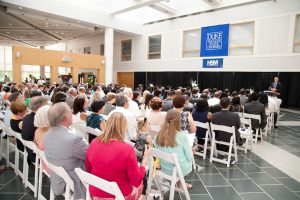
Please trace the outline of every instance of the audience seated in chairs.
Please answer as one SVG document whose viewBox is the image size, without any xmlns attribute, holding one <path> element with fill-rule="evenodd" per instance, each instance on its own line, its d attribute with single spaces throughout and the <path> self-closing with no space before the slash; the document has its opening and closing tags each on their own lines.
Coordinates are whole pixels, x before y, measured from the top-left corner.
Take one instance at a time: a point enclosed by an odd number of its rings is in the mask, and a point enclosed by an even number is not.
<svg viewBox="0 0 300 200">
<path fill-rule="evenodd" d="M 103 111 L 103 107 L 105 104 L 105 102 L 101 100 L 94 100 L 91 105 L 91 109 L 93 113 L 92 113 L 87 117 L 86 121 L 86 125 L 92 128 L 96 128 L 102 131 L 105 129 L 105 119 L 101 115 Z M 96 139 L 96 136 L 92 134 L 89 134 L 89 144 L 95 137 Z"/>
<path fill-rule="evenodd" d="M 189 144 L 188 137 L 186 133 L 182 131 L 181 120 L 181 116 L 178 111 L 174 109 L 170 109 L 167 113 L 162 129 L 159 132 L 157 136 L 154 140 L 155 147 L 161 151 L 173 154 L 174 153 L 176 154 L 183 174 L 183 176 L 187 176 L 192 170 L 193 160 L 191 148 Z M 160 165 L 162 170 L 168 175 L 172 176 L 173 166 L 166 161 L 160 159 Z M 189 189 L 192 188 L 192 184 L 188 184 L 185 186 Z M 181 187 L 183 186 L 178 186 Z"/>
<path fill-rule="evenodd" d="M 14 132 L 21 133 L 22 129 L 22 125 L 23 119 L 24 118 L 27 111 L 26 103 L 25 102 L 23 98 L 22 100 L 13 102 L 10 108 L 13 114 L 10 121 L 10 126 Z M 24 146 L 21 141 L 20 142 L 17 138 L 17 147 L 20 151 L 24 151 Z"/>
<path fill-rule="evenodd" d="M 148 115 L 147 118 L 150 124 L 150 125 L 157 126 L 162 126 L 164 122 L 166 114 L 166 112 L 161 111 L 162 105 L 162 100 L 158 97 L 153 97 L 150 102 L 150 106 L 151 110 L 150 110 Z"/>
<path fill-rule="evenodd" d="M 22 139 L 28 141 L 34 141 L 34 137 L 37 127 L 34 126 L 34 120 L 36 113 L 40 107 L 41 107 L 48 104 L 48 100 L 46 96 L 38 96 L 31 98 L 31 100 L 29 106 L 31 110 L 31 112 L 24 117 L 22 126 L 22 130 L 21 135 L 22 135 Z M 28 156 L 28 160 L 27 160 L 29 164 L 33 162 L 35 162 L 35 154 L 31 149 L 27 148 Z"/>
<path fill-rule="evenodd" d="M 236 140 L 237 144 L 241 146 L 246 140 L 241 138 L 238 130 L 240 127 L 240 119 L 238 114 L 233 112 L 231 112 L 229 111 L 230 105 L 230 100 L 228 97 L 225 97 L 221 98 L 220 102 L 222 109 L 220 112 L 214 113 L 212 119 L 212 123 L 218 125 L 222 125 L 231 127 L 234 126 L 235 128 Z M 219 131 L 219 132 L 216 133 L 216 140 L 228 142 L 230 141 L 231 134 L 227 134 L 229 133 Z M 224 148 L 221 146 L 216 148 L 220 149 Z"/>
<path fill-rule="evenodd" d="M 108 119 L 113 113 L 117 112 L 121 112 L 126 118 L 128 123 L 127 130 L 127 134 L 125 134 L 125 139 L 129 141 L 131 140 L 135 140 L 137 135 L 137 125 L 136 118 L 133 113 L 128 111 L 129 103 L 128 104 L 128 99 L 124 94 L 120 93 L 116 95 L 116 101 L 115 99 L 116 108 L 108 115 Z"/>
<path fill-rule="evenodd" d="M 145 168 L 149 155 L 149 150 L 146 150 L 140 167 L 139 167 L 133 147 L 123 141 L 124 140 L 128 124 L 125 116 L 119 112 L 113 112 L 108 119 L 104 133 L 92 141 L 87 151 L 86 160 L 86 166 L 87 172 L 106 180 L 116 182 L 126 200 L 135 200 L 140 198 L 143 187 L 142 181 L 145 175 Z M 90 186 L 89 191 L 94 200 L 105 198 L 106 199 L 113 199 L 115 198 L 111 195 L 92 186 Z"/>
<path fill-rule="evenodd" d="M 261 122 L 259 125 L 259 121 L 254 119 L 251 119 L 251 121 L 252 129 L 254 130 L 257 128 L 265 129 L 265 128 L 267 124 L 267 118 L 265 110 L 265 108 L 264 104 L 260 103 L 259 100 L 259 93 L 255 92 L 254 91 L 251 95 L 251 102 L 245 104 L 244 108 L 244 112 L 247 113 L 251 114 L 260 115 L 261 117 Z"/>
<path fill-rule="evenodd" d="M 109 93 L 106 95 L 107 97 L 106 101 L 107 100 L 104 106 L 103 113 L 103 115 L 109 115 L 110 112 L 115 109 L 115 106 L 112 104 L 115 104 L 115 100 L 116 94 L 114 93 L 110 93 L 112 92 Z"/>
<path fill-rule="evenodd" d="M 84 169 L 84 163 L 86 155 L 87 145 L 82 138 L 82 137 L 72 133 L 67 129 L 72 123 L 72 112 L 68 105 L 63 102 L 54 104 L 49 110 L 48 113 L 48 117 L 51 127 L 45 135 L 44 138 L 44 144 L 45 154 L 47 161 L 54 165 L 62 167 L 66 170 L 69 176 L 73 179 L 74 183 L 74 193 L 75 199 L 81 199 L 85 197 L 85 188 L 82 184 L 75 172 L 74 169 L 79 167 Z M 63 195 L 65 188 L 65 183 L 62 178 L 58 175 L 54 173 L 50 173 L 51 187 L 55 195 Z"/>
<path fill-rule="evenodd" d="M 36 145 L 39 150 L 44 151 L 44 137 L 50 127 L 50 123 L 48 119 L 48 110 L 50 109 L 50 105 L 45 105 L 40 108 L 39 108 L 34 117 L 34 126 L 38 128 L 35 131 L 34 138 L 34 142 Z M 43 163 L 43 168 L 49 173 L 50 173 L 46 165 L 44 164 Z"/>
<path fill-rule="evenodd" d="M 79 95 L 75 98 L 73 106 L 73 123 L 84 124 L 86 124 L 87 115 L 86 111 L 88 103 L 88 99 L 87 101 L 86 96 L 81 94 L 82 95 Z"/>
<path fill-rule="evenodd" d="M 195 107 L 195 111 L 193 111 L 192 116 L 194 121 L 198 121 L 203 123 L 210 122 L 212 119 L 212 114 L 213 113 L 209 112 L 209 108 L 207 100 L 203 98 L 200 98 L 197 102 Z M 204 144 L 204 142 L 203 138 L 205 138 L 206 132 L 208 130 L 198 127 L 197 126 L 196 135 L 196 136 L 198 140 L 198 144 Z"/>
</svg>

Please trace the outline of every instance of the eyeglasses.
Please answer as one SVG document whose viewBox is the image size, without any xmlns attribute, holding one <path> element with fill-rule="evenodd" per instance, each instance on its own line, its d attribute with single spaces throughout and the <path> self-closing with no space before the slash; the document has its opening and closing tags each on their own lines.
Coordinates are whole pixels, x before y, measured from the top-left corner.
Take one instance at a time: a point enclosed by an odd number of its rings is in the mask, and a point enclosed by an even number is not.
<svg viewBox="0 0 300 200">
<path fill-rule="evenodd" d="M 142 128 L 144 126 L 147 121 L 147 116 L 146 118 L 145 116 L 144 121 L 142 125 Z"/>
</svg>

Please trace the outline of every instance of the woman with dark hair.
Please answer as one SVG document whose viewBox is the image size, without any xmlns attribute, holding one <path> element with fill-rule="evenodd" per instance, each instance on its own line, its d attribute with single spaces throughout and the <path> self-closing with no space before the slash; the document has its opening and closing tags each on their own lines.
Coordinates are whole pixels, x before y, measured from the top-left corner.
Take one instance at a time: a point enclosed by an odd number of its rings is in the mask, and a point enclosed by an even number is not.
<svg viewBox="0 0 300 200">
<path fill-rule="evenodd" d="M 103 108 L 105 104 L 105 102 L 101 100 L 95 100 L 91 105 L 91 109 L 93 113 L 90 114 L 86 119 L 86 125 L 92 128 L 96 128 L 101 130 L 102 132 L 105 128 L 105 119 L 101 115 L 103 111 Z M 89 134 L 89 144 L 95 137 L 96 139 L 96 136 L 92 134 Z"/>
<path fill-rule="evenodd" d="M 259 94 L 260 98 L 259 96 L 259 102 L 263 104 L 264 104 L 266 110 L 268 107 L 268 97 L 266 93 L 261 93 Z"/>
<path fill-rule="evenodd" d="M 62 92 L 58 92 L 54 97 L 53 104 L 61 102 L 65 102 L 67 98 L 67 97 L 66 93 Z"/>
<path fill-rule="evenodd" d="M 79 95 L 74 99 L 73 110 L 73 123 L 85 124 L 86 122 L 87 115 L 86 110 L 88 103 L 87 99 L 83 95 Z"/>
<path fill-rule="evenodd" d="M 233 96 L 231 101 L 231 105 L 230 110 L 233 112 L 242 112 L 242 108 L 240 104 L 240 97 L 238 96 Z"/>
<path fill-rule="evenodd" d="M 154 96 L 151 94 L 147 94 L 145 98 L 145 100 L 144 105 L 141 105 L 141 117 L 148 117 L 150 110 L 150 106 L 151 100 Z"/>
<path fill-rule="evenodd" d="M 180 96 L 176 96 L 173 100 L 173 105 L 176 110 L 180 113 L 181 117 L 181 127 L 182 131 L 186 131 L 189 133 L 195 133 L 196 131 L 196 127 L 194 123 L 193 119 L 189 111 L 183 111 L 186 100 L 185 96 L 183 95 L 178 95 Z"/>
<path fill-rule="evenodd" d="M 212 120 L 212 114 L 213 113 L 209 112 L 209 106 L 207 100 L 203 98 L 200 98 L 196 103 L 195 110 L 192 114 L 193 120 L 196 121 L 204 123 L 209 122 Z M 201 128 L 197 127 L 196 135 L 199 144 L 204 144 L 204 142 L 203 138 L 205 138 L 206 130 L 206 129 Z"/>
</svg>

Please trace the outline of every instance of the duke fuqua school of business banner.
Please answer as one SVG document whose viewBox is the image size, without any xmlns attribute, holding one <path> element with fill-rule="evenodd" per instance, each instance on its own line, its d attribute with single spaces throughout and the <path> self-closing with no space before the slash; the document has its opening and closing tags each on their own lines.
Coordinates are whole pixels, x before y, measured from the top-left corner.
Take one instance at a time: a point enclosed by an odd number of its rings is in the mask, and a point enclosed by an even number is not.
<svg viewBox="0 0 300 200">
<path fill-rule="evenodd" d="M 228 50 L 229 28 L 229 24 L 221 24 L 223 25 L 210 26 L 201 28 L 201 47 L 200 56 L 203 57 L 228 56 Z M 223 58 L 211 58 L 209 59 L 203 59 L 203 68 L 223 68 Z"/>
</svg>

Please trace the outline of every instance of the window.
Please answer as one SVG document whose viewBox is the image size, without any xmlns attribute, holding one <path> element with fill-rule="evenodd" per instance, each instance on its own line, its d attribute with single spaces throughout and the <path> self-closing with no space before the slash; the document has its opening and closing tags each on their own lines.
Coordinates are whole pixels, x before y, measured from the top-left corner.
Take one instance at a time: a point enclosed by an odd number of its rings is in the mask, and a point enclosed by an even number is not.
<svg viewBox="0 0 300 200">
<path fill-rule="evenodd" d="M 91 47 L 84 47 L 84 54 L 91 54 Z"/>
<path fill-rule="evenodd" d="M 103 56 L 104 56 L 104 50 L 105 52 L 104 48 L 105 48 L 104 44 L 101 44 L 100 47 L 100 55 Z"/>
<path fill-rule="evenodd" d="M 300 52 L 300 14 L 299 14 L 297 15 L 296 16 L 295 29 L 294 38 L 294 42 L 293 51 L 296 52 Z"/>
<path fill-rule="evenodd" d="M 148 55 L 148 59 L 160 59 L 161 57 L 161 35 L 156 35 L 158 36 L 150 36 L 149 39 L 148 43 L 149 43 Z"/>
<path fill-rule="evenodd" d="M 46 46 L 45 45 L 45 49 L 50 50 L 65 51 L 66 49 L 66 44 L 64 43 L 56 43 L 58 44 L 54 44 Z"/>
<path fill-rule="evenodd" d="M 199 57 L 200 55 L 201 38 L 201 34 L 200 29 L 197 29 L 193 30 L 183 31 L 183 49 L 182 56 L 185 57 Z"/>
<path fill-rule="evenodd" d="M 232 24 L 230 26 L 229 47 L 229 55 L 251 55 L 253 54 L 254 34 L 254 22 L 244 22 L 246 23 Z"/>
<path fill-rule="evenodd" d="M 123 40 L 125 41 L 121 41 L 121 60 L 124 61 L 130 61 L 131 59 L 131 54 L 132 44 L 132 40 Z"/>
<path fill-rule="evenodd" d="M 6 74 L 12 81 L 12 47 L 10 46 L 0 46 L 0 81 L 3 81 Z"/>
</svg>

